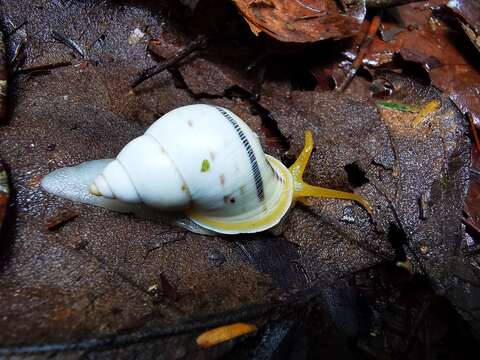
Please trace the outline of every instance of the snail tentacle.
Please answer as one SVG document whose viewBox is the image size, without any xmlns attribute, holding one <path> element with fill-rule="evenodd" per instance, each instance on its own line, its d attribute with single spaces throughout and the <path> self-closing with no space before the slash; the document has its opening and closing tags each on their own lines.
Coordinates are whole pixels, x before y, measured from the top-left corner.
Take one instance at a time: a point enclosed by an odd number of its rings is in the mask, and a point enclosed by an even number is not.
<svg viewBox="0 0 480 360">
<path fill-rule="evenodd" d="M 309 160 L 314 147 L 313 135 L 311 131 L 307 130 L 305 133 L 305 144 L 302 151 L 293 165 L 289 169 L 294 181 L 294 186 L 293 201 L 303 201 L 303 198 L 307 197 L 347 199 L 355 201 L 361 205 L 371 214 L 373 210 L 371 205 L 361 196 L 357 194 L 340 191 L 316 186 L 311 185 L 303 181 L 303 174 Z"/>
</svg>

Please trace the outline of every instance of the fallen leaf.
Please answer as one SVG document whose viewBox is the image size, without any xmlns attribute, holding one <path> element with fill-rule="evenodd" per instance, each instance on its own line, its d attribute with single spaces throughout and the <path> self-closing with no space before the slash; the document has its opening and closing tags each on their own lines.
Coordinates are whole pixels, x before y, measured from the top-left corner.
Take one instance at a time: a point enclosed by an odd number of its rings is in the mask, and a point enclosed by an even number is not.
<svg viewBox="0 0 480 360">
<path fill-rule="evenodd" d="M 450 0 L 447 5 L 458 18 L 462 27 L 466 34 L 480 52 L 480 3 L 476 0 Z"/>
<path fill-rule="evenodd" d="M 365 16 L 366 9 L 364 0 L 353 1 L 343 12 L 334 0 L 279 0 L 275 1 L 257 0 L 233 0 L 240 12 L 247 22 L 254 34 L 258 35 L 263 32 L 283 42 L 296 42 L 300 43 L 311 42 L 331 38 L 340 38 L 350 36 L 358 31 Z"/>
<path fill-rule="evenodd" d="M 480 90 L 480 72 L 468 56 L 468 43 L 466 38 L 462 45 L 463 34 L 449 26 L 446 20 L 436 15 L 435 11 L 441 11 L 446 1 L 438 0 L 434 1 L 398 6 L 398 14 L 404 27 L 404 31 L 400 32 L 390 41 L 384 41 L 377 35 L 373 40 L 369 52 L 363 60 L 363 65 L 374 68 L 393 64 L 396 55 L 405 61 L 420 64 L 428 74 L 433 85 L 449 95 L 453 102 L 460 108 L 463 113 L 472 112 L 477 124 L 480 120 L 480 98 L 478 94 Z M 351 57 L 362 40 L 358 35 L 353 41 L 351 49 L 344 52 L 347 57 Z M 397 28 L 399 24 L 383 21 L 384 30 Z"/>
</svg>

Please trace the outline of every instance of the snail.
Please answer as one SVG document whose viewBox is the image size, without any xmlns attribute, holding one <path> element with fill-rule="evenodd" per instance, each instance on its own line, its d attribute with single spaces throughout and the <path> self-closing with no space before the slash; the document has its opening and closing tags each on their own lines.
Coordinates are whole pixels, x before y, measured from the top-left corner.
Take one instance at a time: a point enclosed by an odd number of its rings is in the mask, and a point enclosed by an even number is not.
<svg viewBox="0 0 480 360">
<path fill-rule="evenodd" d="M 325 197 L 354 200 L 363 206 L 370 213 L 372 208 L 360 195 L 313 186 L 304 182 L 302 177 L 314 146 L 312 131 L 305 131 L 305 146 L 295 163 L 289 169 L 272 156 L 264 154 L 257 135 L 234 113 L 222 107 L 202 104 L 195 104 L 181 107 L 168 112 L 151 125 L 142 136 L 136 138 L 127 144 L 114 159 L 88 161 L 75 167 L 57 169 L 42 179 L 41 185 L 47 192 L 72 200 L 100 206 L 123 212 L 132 212 L 142 217 L 151 218 L 170 216 L 170 220 L 195 232 L 209 234 L 231 234 L 260 232 L 278 224 L 295 202 L 306 197 Z"/>
</svg>

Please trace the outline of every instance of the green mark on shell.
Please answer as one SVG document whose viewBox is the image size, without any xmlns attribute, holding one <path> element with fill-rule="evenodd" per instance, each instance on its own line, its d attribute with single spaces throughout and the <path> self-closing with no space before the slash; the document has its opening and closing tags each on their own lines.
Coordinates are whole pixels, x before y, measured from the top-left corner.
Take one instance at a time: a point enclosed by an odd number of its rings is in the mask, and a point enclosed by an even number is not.
<svg viewBox="0 0 480 360">
<path fill-rule="evenodd" d="M 205 158 L 202 162 L 201 167 L 201 172 L 207 172 L 210 168 L 210 164 L 208 160 L 206 159 Z"/>
<path fill-rule="evenodd" d="M 375 103 L 379 106 L 387 109 L 405 112 L 417 113 L 419 109 L 415 106 L 407 104 L 395 102 L 383 101 L 378 101 Z"/>
</svg>

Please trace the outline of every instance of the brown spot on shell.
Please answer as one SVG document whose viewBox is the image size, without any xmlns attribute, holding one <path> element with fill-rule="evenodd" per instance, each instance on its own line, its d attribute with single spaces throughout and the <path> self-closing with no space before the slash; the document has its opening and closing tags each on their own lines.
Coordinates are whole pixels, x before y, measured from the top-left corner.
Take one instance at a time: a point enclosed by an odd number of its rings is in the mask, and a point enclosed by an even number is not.
<svg viewBox="0 0 480 360">
<path fill-rule="evenodd" d="M 246 188 L 246 186 L 244 185 L 240 187 L 240 192 L 242 195 L 245 194 Z"/>
<path fill-rule="evenodd" d="M 193 123 L 191 119 L 189 119 L 187 123 L 189 127 L 193 127 Z"/>
<path fill-rule="evenodd" d="M 221 185 L 224 185 L 225 183 L 225 177 L 222 173 L 219 177 Z"/>
<path fill-rule="evenodd" d="M 181 189 L 182 192 L 186 192 L 187 191 L 187 187 L 186 184 L 182 184 Z"/>
</svg>

